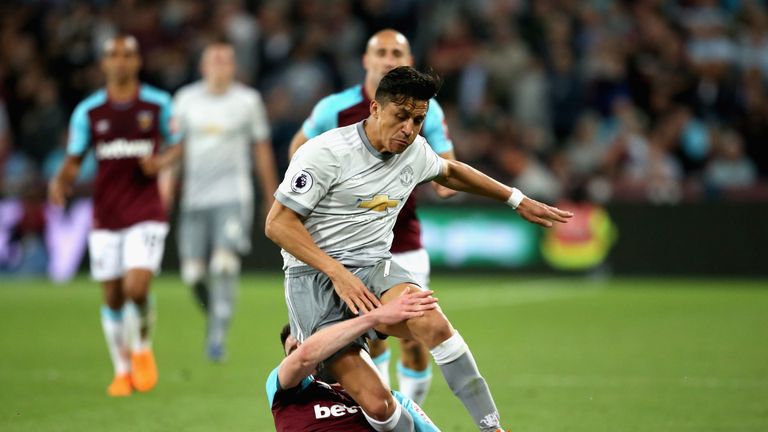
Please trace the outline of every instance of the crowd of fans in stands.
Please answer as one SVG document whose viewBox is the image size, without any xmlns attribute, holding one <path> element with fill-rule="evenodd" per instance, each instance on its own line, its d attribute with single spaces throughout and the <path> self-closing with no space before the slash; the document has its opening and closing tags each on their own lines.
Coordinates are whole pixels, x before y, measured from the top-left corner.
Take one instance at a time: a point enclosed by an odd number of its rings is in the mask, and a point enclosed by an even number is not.
<svg viewBox="0 0 768 432">
<path fill-rule="evenodd" d="M 764 183 L 768 173 L 768 8 L 763 0 L 390 0 L 228 0 L 107 1 L 16 0 L 0 5 L 0 191 L 3 197 L 23 197 L 33 204 L 43 198 L 45 180 L 53 174 L 64 154 L 69 114 L 78 102 L 102 84 L 97 62 L 101 41 L 121 30 L 138 38 L 144 59 L 143 79 L 170 92 L 197 78 L 197 64 L 202 45 L 210 39 L 225 37 L 234 44 L 240 67 L 240 79 L 262 91 L 267 101 L 280 170 L 287 165 L 287 144 L 319 97 L 361 81 L 363 72 L 360 61 L 367 36 L 384 27 L 396 28 L 410 38 L 418 67 L 433 67 L 445 80 L 438 98 L 444 108 L 458 158 L 516 186 L 538 198 L 555 202 L 576 187 L 587 188 L 596 201 L 647 200 L 661 203 L 714 199 L 760 199 L 766 196 Z"/>
</svg>

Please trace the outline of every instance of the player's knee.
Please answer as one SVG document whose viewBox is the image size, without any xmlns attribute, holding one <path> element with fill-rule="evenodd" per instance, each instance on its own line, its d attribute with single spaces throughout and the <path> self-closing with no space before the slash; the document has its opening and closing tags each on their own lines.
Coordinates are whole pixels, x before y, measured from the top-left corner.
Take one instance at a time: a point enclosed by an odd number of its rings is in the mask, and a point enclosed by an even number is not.
<svg viewBox="0 0 768 432">
<path fill-rule="evenodd" d="M 204 262 L 200 260 L 185 260 L 182 264 L 182 279 L 185 284 L 189 286 L 193 286 L 199 282 L 203 280 L 206 275 L 206 267 Z"/>
<path fill-rule="evenodd" d="M 146 270 L 142 270 L 130 273 L 126 276 L 123 282 L 124 293 L 126 297 L 135 303 L 142 304 L 147 300 L 152 275 L 151 271 Z"/>
<path fill-rule="evenodd" d="M 360 403 L 363 410 L 368 416 L 378 421 L 383 421 L 389 419 L 394 412 L 396 403 L 397 403 L 390 392 L 382 390 L 383 391 L 367 393 L 366 395 Z"/>
<path fill-rule="evenodd" d="M 418 339 L 429 347 L 433 347 L 450 338 L 453 333 L 453 329 L 444 314 L 438 310 L 427 311 L 424 317 L 420 318 L 418 333 Z"/>
<path fill-rule="evenodd" d="M 212 255 L 210 263 L 210 270 L 212 274 L 238 274 L 240 271 L 240 258 L 238 254 L 230 250 L 224 249 L 216 249 Z"/>
</svg>

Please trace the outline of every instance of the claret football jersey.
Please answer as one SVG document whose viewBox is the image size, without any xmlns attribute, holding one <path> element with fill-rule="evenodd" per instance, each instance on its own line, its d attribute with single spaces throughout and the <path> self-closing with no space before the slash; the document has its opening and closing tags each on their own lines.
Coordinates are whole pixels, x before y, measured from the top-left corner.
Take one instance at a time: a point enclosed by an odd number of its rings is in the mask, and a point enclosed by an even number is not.
<svg viewBox="0 0 768 432">
<path fill-rule="evenodd" d="M 166 213 L 160 198 L 156 177 L 145 176 L 138 161 L 159 151 L 161 143 L 173 144 L 178 141 L 170 129 L 171 107 L 170 94 L 142 83 L 134 100 L 126 102 L 115 102 L 110 100 L 105 89 L 98 91 L 81 102 L 74 111 L 71 118 L 67 151 L 69 155 L 83 156 L 89 149 L 93 150 L 98 165 L 94 188 L 94 228 L 115 230 L 125 228 L 143 221 L 166 221 Z"/>
</svg>

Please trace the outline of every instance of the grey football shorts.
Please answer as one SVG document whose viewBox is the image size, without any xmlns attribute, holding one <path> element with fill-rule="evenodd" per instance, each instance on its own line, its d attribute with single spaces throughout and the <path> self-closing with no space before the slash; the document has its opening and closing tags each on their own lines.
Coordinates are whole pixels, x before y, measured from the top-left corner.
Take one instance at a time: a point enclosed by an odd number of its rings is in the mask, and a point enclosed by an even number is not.
<svg viewBox="0 0 768 432">
<path fill-rule="evenodd" d="M 231 250 L 241 254 L 246 254 L 250 251 L 251 243 L 251 229 L 253 222 L 253 214 L 252 205 L 233 203 L 206 208 L 196 209 L 182 209 L 180 216 L 180 225 L 178 233 L 179 252 L 182 259 L 207 259 L 213 249 L 218 248 Z"/>
<path fill-rule="evenodd" d="M 343 321 L 355 317 L 344 301 L 340 299 L 327 275 L 313 268 L 304 267 L 287 269 L 285 281 L 285 293 L 292 335 L 302 341 L 321 329 Z M 383 260 L 374 265 L 365 267 L 347 267 L 351 272 L 360 279 L 369 290 L 379 298 L 387 291 L 397 285 L 407 283 L 418 285 L 415 279 L 409 272 L 390 260 Z M 361 336 L 350 345 L 357 345 L 367 350 L 365 336 Z M 377 335 L 374 330 L 370 330 L 367 335 L 370 339 L 376 339 Z M 347 348 L 338 352 L 345 352 Z"/>
</svg>

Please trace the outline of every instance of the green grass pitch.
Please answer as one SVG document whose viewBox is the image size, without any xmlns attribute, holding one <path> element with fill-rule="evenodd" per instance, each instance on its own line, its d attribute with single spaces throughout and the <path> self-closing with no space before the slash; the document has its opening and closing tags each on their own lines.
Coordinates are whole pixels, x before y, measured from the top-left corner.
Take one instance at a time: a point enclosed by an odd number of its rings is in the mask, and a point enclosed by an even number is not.
<svg viewBox="0 0 768 432">
<path fill-rule="evenodd" d="M 670 431 L 768 431 L 768 288 L 766 281 L 714 281 L 679 279 L 619 279 L 596 283 L 583 279 L 506 277 L 499 275 L 435 277 L 433 284 L 445 312 L 467 340 L 493 392 L 505 424 L 516 432 L 533 431 Z M 66 286 L 53 286 L 45 281 L 0 281 L 0 431 L 274 431 L 264 392 L 265 376 L 282 358 L 277 334 L 286 317 L 280 274 L 250 275 L 243 280 L 231 337 L 229 362 L 215 366 L 204 359 L 202 340 L 204 321 L 176 275 L 163 276 L 153 284 L 158 306 L 158 324 L 154 342 L 161 378 L 154 392 L 110 400 L 104 392 L 112 373 L 99 322 L 100 289 L 84 277 Z M 473 431 L 468 416 L 436 370 L 436 378 L 424 408 L 443 431 Z"/>
</svg>

